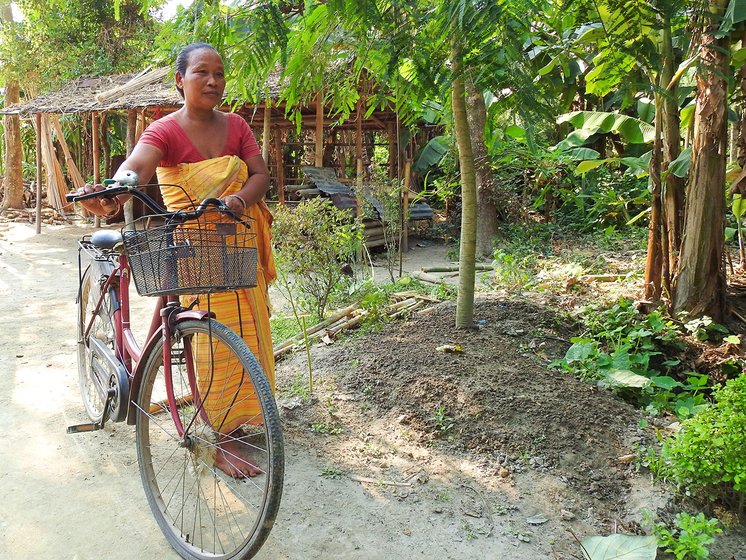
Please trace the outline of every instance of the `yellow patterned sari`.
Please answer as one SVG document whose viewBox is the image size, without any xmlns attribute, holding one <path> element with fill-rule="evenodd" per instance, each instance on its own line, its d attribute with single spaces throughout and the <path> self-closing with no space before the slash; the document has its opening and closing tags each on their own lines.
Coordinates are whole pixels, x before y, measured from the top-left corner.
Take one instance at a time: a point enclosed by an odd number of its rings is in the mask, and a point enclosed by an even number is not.
<svg viewBox="0 0 746 560">
<path fill-rule="evenodd" d="M 228 293 L 211 294 L 210 299 L 210 310 L 216 314 L 216 319 L 241 335 L 260 363 L 273 391 L 274 389 L 274 359 L 269 320 L 270 315 L 267 286 L 277 277 L 272 254 L 270 229 L 272 216 L 263 200 L 246 208 L 244 216 L 254 219 L 253 229 L 256 236 L 258 255 L 256 287 Z M 195 163 L 183 164 L 173 167 L 158 167 L 157 174 L 159 183 L 181 185 L 184 191 L 176 187 L 162 186 L 161 190 L 166 207 L 171 211 L 187 207 L 211 197 L 222 197 L 239 191 L 249 175 L 245 162 L 236 156 L 224 156 Z M 225 351 L 214 355 L 197 347 L 196 354 L 199 393 L 206 396 L 203 400 L 205 412 L 217 431 L 227 434 L 245 422 L 252 422 L 259 413 L 259 407 L 251 383 L 245 383 L 240 374 L 234 379 L 201 379 L 198 372 L 209 370 L 209 360 L 235 360 Z M 209 383 L 223 387 L 219 394 L 213 394 L 204 386 Z M 207 309 L 207 298 L 202 298 L 197 308 Z M 182 295 L 182 303 L 189 304 L 195 298 Z M 233 371 L 234 367 L 222 367 L 219 371 Z"/>
</svg>

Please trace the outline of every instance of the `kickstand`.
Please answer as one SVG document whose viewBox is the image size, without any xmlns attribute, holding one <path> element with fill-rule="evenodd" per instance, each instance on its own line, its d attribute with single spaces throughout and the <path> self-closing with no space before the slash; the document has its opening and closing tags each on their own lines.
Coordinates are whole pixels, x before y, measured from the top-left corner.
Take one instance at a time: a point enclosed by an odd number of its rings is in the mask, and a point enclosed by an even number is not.
<svg viewBox="0 0 746 560">
<path fill-rule="evenodd" d="M 66 432 L 70 434 L 96 431 L 102 429 L 109 417 L 110 406 L 116 392 L 114 388 L 110 387 L 107 392 L 107 397 L 104 406 L 104 411 L 101 420 L 98 422 L 68 426 Z"/>
</svg>

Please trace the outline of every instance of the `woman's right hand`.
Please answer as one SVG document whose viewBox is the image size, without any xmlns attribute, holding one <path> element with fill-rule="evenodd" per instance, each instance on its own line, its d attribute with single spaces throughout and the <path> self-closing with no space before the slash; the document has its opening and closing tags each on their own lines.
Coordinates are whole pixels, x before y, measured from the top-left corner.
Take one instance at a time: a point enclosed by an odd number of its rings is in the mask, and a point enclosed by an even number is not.
<svg viewBox="0 0 746 560">
<path fill-rule="evenodd" d="M 119 202 L 114 198 L 98 197 L 78 201 L 83 208 L 96 215 L 101 216 L 111 215 L 117 212 L 119 208 Z M 88 183 L 78 190 L 76 194 L 81 195 L 104 190 L 105 186 L 101 184 L 93 185 Z"/>
</svg>

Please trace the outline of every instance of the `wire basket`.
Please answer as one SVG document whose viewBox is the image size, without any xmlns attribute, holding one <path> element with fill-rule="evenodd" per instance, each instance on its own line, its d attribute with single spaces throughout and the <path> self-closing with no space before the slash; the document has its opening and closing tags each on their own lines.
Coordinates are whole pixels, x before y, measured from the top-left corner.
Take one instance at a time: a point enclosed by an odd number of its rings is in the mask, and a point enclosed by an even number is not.
<svg viewBox="0 0 746 560">
<path fill-rule="evenodd" d="M 169 223 L 167 216 L 164 226 L 146 227 L 154 220 L 153 216 L 136 219 L 122 233 L 133 279 L 138 293 L 143 296 L 153 296 L 223 292 L 256 286 L 257 252 L 255 234 L 250 230 L 251 220 L 234 221 L 215 211 L 208 210 L 201 218 L 181 224 Z"/>
</svg>

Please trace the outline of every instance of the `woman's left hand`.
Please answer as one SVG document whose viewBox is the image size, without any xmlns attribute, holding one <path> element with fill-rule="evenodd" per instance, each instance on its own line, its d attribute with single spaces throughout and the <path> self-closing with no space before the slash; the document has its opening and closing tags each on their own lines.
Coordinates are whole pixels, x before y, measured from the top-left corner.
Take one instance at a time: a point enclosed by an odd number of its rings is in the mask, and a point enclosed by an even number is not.
<svg viewBox="0 0 746 560">
<path fill-rule="evenodd" d="M 226 204 L 227 208 L 237 215 L 243 215 L 246 209 L 246 204 L 244 200 L 239 195 L 235 194 L 231 194 L 223 198 L 223 202 Z"/>
</svg>

